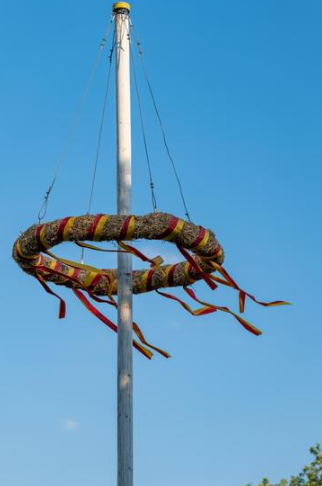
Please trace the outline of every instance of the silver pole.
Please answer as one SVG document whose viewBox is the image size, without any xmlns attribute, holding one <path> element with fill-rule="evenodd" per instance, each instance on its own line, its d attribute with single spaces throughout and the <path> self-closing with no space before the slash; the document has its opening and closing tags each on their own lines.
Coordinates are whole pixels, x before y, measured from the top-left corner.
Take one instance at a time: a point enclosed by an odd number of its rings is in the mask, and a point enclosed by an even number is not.
<svg viewBox="0 0 322 486">
<path fill-rule="evenodd" d="M 118 253 L 118 377 L 117 381 L 118 399 L 118 486 L 133 486 L 133 428 L 132 371 L 133 364 L 132 349 L 132 321 L 132 258 L 130 254 L 124 253 Z M 125 2 L 118 2 L 112 7 L 115 14 L 116 46 L 116 101 L 117 123 L 117 213 L 121 215 L 127 215 L 131 213 L 131 110 L 130 85 L 130 56 L 129 17 L 130 5 Z"/>
</svg>

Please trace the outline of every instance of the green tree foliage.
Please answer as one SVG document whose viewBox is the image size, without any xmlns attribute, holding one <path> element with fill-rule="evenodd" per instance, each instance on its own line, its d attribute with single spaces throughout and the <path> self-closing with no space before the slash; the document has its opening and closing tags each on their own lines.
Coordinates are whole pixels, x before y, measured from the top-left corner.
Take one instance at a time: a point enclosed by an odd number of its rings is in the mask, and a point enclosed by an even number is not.
<svg viewBox="0 0 322 486">
<path fill-rule="evenodd" d="M 278 483 L 274 485 L 270 483 L 269 479 L 265 478 L 262 481 L 258 486 L 322 486 L 322 453 L 320 444 L 315 445 L 317 446 L 311 448 L 310 451 L 313 456 L 313 459 L 311 463 L 303 468 L 303 469 L 297 476 L 293 476 L 288 480 L 283 479 Z M 250 484 L 246 486 L 251 486 Z"/>
</svg>

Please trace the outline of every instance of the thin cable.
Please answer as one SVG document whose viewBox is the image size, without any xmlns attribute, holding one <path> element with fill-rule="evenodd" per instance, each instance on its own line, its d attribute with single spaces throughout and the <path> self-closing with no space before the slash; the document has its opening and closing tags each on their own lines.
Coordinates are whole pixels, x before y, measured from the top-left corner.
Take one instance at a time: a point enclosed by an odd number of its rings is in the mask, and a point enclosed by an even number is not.
<svg viewBox="0 0 322 486">
<path fill-rule="evenodd" d="M 88 208 L 87 214 L 89 214 L 91 210 L 95 185 L 98 162 L 100 154 L 102 133 L 104 125 L 107 104 L 111 75 L 111 69 L 114 50 L 115 38 L 115 34 L 114 32 L 112 46 L 110 50 L 108 70 L 103 106 L 101 117 L 100 125 L 98 135 L 96 154 L 94 162 L 94 167 L 91 187 Z"/>
<path fill-rule="evenodd" d="M 88 80 L 78 105 L 73 119 L 68 131 L 66 139 L 61 152 L 58 158 L 53 179 L 45 194 L 44 200 L 40 208 L 38 215 L 39 224 L 43 220 L 46 214 L 48 206 L 49 198 L 57 179 L 59 173 L 68 151 L 70 143 L 74 135 L 79 122 L 83 107 L 93 81 L 102 53 L 104 49 L 115 17 L 113 15 L 106 27 L 101 41 L 99 46 L 99 50 L 92 66 Z"/>
<path fill-rule="evenodd" d="M 185 215 L 186 215 L 189 221 L 191 221 L 187 206 L 183 192 L 183 190 L 179 175 L 177 171 L 176 166 L 168 145 L 164 127 L 159 111 L 154 94 L 145 66 L 143 58 L 143 53 L 141 49 L 141 44 L 138 38 L 135 34 L 135 27 L 131 24 L 132 31 L 133 31 L 137 47 L 139 56 L 141 63 L 144 75 L 146 80 L 153 104 L 159 123 L 163 138 L 163 140 L 167 153 L 169 159 L 172 165 L 173 170 L 176 178 L 179 190 L 185 211 Z"/>
<path fill-rule="evenodd" d="M 154 212 L 158 212 L 157 207 L 157 202 L 154 189 L 154 183 L 153 179 L 151 166 L 149 153 L 148 149 L 146 136 L 143 115 L 141 101 L 138 83 L 135 65 L 131 45 L 130 46 L 130 51 L 132 63 L 132 68 L 134 77 L 136 94 L 138 103 L 140 118 L 141 129 L 144 145 L 146 158 L 148 169 L 150 184 L 152 204 L 153 206 Z"/>
<path fill-rule="evenodd" d="M 109 89 L 110 85 L 111 73 L 112 62 L 115 45 L 115 30 L 113 34 L 112 46 L 111 46 L 109 58 L 107 79 L 106 82 L 104 98 L 102 111 L 98 135 L 96 153 L 94 161 L 94 164 L 92 180 L 90 193 L 87 214 L 90 214 L 93 198 L 96 179 L 97 170 L 98 162 L 100 154 L 102 133 L 104 125 L 106 112 Z M 85 249 L 82 247 L 80 261 L 83 265 L 85 254 Z"/>
</svg>

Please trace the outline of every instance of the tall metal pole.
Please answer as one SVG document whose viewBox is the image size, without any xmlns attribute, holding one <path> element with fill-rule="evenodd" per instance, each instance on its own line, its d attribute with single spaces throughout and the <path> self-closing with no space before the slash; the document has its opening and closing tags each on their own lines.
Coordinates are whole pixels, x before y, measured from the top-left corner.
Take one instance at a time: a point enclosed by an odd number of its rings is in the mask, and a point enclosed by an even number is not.
<svg viewBox="0 0 322 486">
<path fill-rule="evenodd" d="M 132 258 L 130 254 L 124 253 L 118 253 L 118 377 L 117 381 L 118 397 L 118 486 L 133 486 L 133 428 L 132 371 L 133 365 L 132 350 L 133 332 L 132 319 Z M 116 101 L 117 123 L 117 212 L 121 215 L 127 215 L 131 213 L 131 108 L 130 85 L 130 53 L 129 20 L 130 5 L 125 2 L 119 2 L 114 4 L 116 39 Z"/>
</svg>

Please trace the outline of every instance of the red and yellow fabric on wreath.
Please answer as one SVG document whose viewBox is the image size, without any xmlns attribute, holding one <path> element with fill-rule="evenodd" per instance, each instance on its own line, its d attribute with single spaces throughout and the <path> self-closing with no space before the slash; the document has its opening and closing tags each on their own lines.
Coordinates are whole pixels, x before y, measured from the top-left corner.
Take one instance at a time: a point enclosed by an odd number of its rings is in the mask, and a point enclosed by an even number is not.
<svg viewBox="0 0 322 486">
<path fill-rule="evenodd" d="M 98 251 L 117 252 L 128 252 L 150 265 L 149 269 L 132 271 L 133 294 L 155 291 L 160 295 L 177 302 L 192 315 L 199 316 L 219 311 L 230 314 L 247 330 L 257 336 L 261 334 L 260 330 L 226 307 L 212 304 L 199 300 L 190 285 L 199 280 L 204 280 L 213 291 L 220 285 L 228 286 L 239 293 L 239 312 L 244 313 L 246 296 L 261 306 L 269 307 L 289 304 L 284 301 L 262 302 L 239 286 L 222 266 L 224 258 L 223 250 L 212 231 L 167 213 L 154 213 L 143 216 L 127 216 L 100 214 L 75 217 L 68 217 L 48 223 L 32 226 L 17 239 L 13 248 L 13 257 L 22 269 L 36 278 L 45 290 L 60 300 L 59 318 L 64 318 L 66 313 L 66 305 L 63 299 L 49 287 L 48 283 L 69 287 L 86 308 L 113 331 L 117 333 L 117 326 L 98 310 L 91 301 L 108 304 L 117 309 L 117 301 L 112 297 L 118 293 L 117 271 L 113 269 L 105 270 L 57 257 L 50 252 L 51 248 L 63 242 L 70 241 L 74 242 L 79 246 Z M 161 257 L 149 258 L 133 246 L 125 242 L 138 239 L 163 240 L 175 244 L 185 260 L 172 265 L 165 265 Z M 133 330 L 139 341 L 133 340 L 133 346 L 150 360 L 153 355 L 151 349 L 168 358 L 170 354 L 148 343 L 137 324 L 133 322 Z M 182 286 L 188 296 L 202 306 L 194 310 L 185 302 L 173 295 L 160 289 Z M 85 242 L 117 241 L 119 250 L 108 250 Z"/>
</svg>

